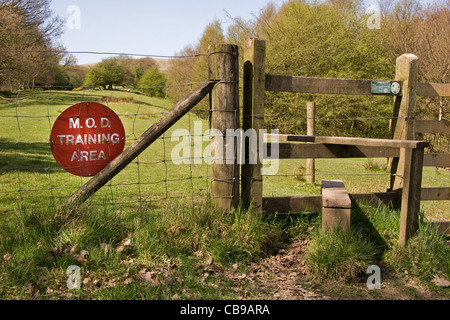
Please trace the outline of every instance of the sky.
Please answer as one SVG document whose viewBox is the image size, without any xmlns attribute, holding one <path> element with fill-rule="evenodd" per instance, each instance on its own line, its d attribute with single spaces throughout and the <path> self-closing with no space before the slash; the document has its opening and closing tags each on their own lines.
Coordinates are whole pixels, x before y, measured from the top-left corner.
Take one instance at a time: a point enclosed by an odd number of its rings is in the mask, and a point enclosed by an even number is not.
<svg viewBox="0 0 450 320">
<path fill-rule="evenodd" d="M 65 30 L 59 41 L 68 51 L 78 51 L 126 53 L 165 56 L 172 56 L 179 52 L 188 45 L 197 43 L 207 25 L 217 18 L 221 23 L 225 32 L 231 22 L 226 13 L 234 17 L 250 19 L 259 14 L 261 8 L 265 7 L 270 0 L 121 0 L 53 0 L 51 6 L 55 14 L 66 19 Z M 75 54 L 79 64 L 96 63 L 111 55 Z M 272 0 L 273 4 L 280 6 L 285 0 Z M 367 4 L 373 4 L 377 0 L 367 0 Z"/>
<path fill-rule="evenodd" d="M 225 31 L 230 21 L 226 14 L 227 11 L 231 16 L 249 19 L 268 3 L 268 0 L 228 0 L 224 1 L 210 0 L 99 0 L 52 0 L 52 9 L 55 14 L 67 20 L 64 33 L 58 41 L 69 51 L 87 51 L 129 53 L 168 56 L 174 55 L 188 45 L 197 43 L 207 25 L 216 19 L 222 22 L 222 26 Z M 78 64 L 95 63 L 108 56 L 85 54 L 75 54 L 78 60 Z M 280 5 L 283 0 L 274 0 L 275 4 Z"/>
</svg>

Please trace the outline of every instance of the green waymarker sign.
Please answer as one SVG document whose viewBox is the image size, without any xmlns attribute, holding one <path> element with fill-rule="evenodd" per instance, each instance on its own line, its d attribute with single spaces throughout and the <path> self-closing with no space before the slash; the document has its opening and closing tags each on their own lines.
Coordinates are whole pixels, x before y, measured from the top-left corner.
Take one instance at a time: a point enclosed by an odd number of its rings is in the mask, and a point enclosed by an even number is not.
<svg viewBox="0 0 450 320">
<path fill-rule="evenodd" d="M 386 95 L 393 94 L 395 95 L 400 93 L 400 85 L 398 82 L 384 81 L 372 81 L 371 84 L 371 90 L 372 94 L 382 94 Z"/>
</svg>

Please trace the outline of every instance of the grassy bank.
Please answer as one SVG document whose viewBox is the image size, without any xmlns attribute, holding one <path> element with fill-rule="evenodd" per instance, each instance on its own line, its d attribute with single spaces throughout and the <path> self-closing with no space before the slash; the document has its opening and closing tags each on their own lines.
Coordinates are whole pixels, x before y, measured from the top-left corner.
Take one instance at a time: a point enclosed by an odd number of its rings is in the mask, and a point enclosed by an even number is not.
<svg viewBox="0 0 450 320">
<path fill-rule="evenodd" d="M 273 289 L 259 286 L 264 280 L 264 276 L 250 276 L 250 269 L 261 263 L 261 268 L 265 265 L 264 260 L 271 258 L 283 265 L 284 261 L 277 257 L 285 246 L 301 238 L 307 242 L 305 253 L 296 253 L 306 260 L 304 276 L 295 265 L 292 270 L 296 275 L 295 285 L 316 287 L 327 284 L 347 289 L 353 286 L 364 292 L 358 297 L 371 298 L 368 288 L 364 290 L 368 265 L 380 265 L 383 270 L 382 285 L 385 285 L 384 272 L 391 272 L 408 281 L 418 281 L 441 297 L 448 297 L 448 290 L 434 285 L 433 280 L 437 278 L 446 279 L 450 278 L 449 257 L 450 249 L 444 238 L 436 234 L 434 230 L 422 226 L 419 233 L 404 249 L 397 246 L 399 212 L 366 206 L 362 204 L 353 209 L 354 226 L 350 232 L 320 233 L 320 215 L 286 216 L 263 216 L 250 211 L 237 210 L 232 214 L 219 214 L 206 202 L 194 204 L 172 203 L 163 212 L 123 210 L 115 206 L 85 207 L 75 211 L 57 213 L 52 210 L 27 210 L 23 212 L 6 214 L 0 222 L 0 250 L 2 268 L 0 274 L 0 299 L 123 299 L 170 300 L 209 299 L 213 300 L 244 299 L 276 299 Z M 68 288 L 69 269 L 72 265 L 80 270 L 80 289 Z M 338 299 L 359 298 L 349 294 L 336 295 Z M 269 278 L 276 279 L 276 270 L 273 265 Z M 384 299 L 383 290 L 379 290 L 377 298 Z M 285 286 L 281 280 L 277 287 Z"/>
</svg>

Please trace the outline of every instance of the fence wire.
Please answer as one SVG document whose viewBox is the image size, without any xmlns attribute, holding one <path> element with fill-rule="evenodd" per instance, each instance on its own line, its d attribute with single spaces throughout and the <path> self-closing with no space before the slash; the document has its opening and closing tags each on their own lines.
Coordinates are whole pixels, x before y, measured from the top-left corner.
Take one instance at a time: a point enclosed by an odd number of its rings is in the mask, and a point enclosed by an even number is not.
<svg viewBox="0 0 450 320">
<path fill-rule="evenodd" d="M 139 93 L 134 92 L 136 88 L 121 88 L 117 90 L 99 90 L 91 88 L 68 92 L 52 86 L 38 87 L 33 91 L 18 86 L 16 95 L 0 100 L 0 212 L 15 211 L 31 207 L 36 208 L 56 207 L 91 178 L 77 177 L 63 170 L 56 162 L 52 154 L 49 137 L 54 122 L 61 112 L 73 104 L 86 101 L 96 101 L 104 104 L 115 111 L 125 126 L 126 148 L 172 107 L 167 95 L 170 88 L 179 87 L 191 88 L 206 82 L 196 82 L 158 87 L 139 88 Z M 219 106 L 213 106 L 210 99 L 208 109 L 196 111 L 206 116 L 200 118 L 191 112 L 164 134 L 89 200 L 89 205 L 123 205 L 128 207 L 159 206 L 169 200 L 188 199 L 192 201 L 209 196 L 212 181 L 229 182 L 231 191 L 235 178 L 218 180 L 212 178 L 210 165 L 211 157 L 204 154 L 190 154 L 179 157 L 174 161 L 172 154 L 174 147 L 186 137 L 192 145 L 192 139 L 200 138 L 202 152 L 212 139 L 211 135 L 205 136 L 213 112 L 233 112 L 238 116 L 238 110 L 224 110 Z M 350 182 L 350 188 L 366 188 L 368 192 L 383 191 L 392 175 L 383 161 L 376 163 L 369 160 L 359 161 L 355 169 L 353 161 L 339 162 L 342 167 L 332 165 L 317 166 L 315 173 L 306 173 L 304 160 L 283 159 L 276 174 L 262 174 L 265 182 L 264 193 L 272 196 L 298 194 L 305 194 L 298 188 L 305 188 L 304 178 L 311 175 L 318 179 L 343 179 Z M 361 116 L 357 117 L 315 118 L 317 122 L 366 121 L 387 121 L 401 118 L 381 116 Z M 308 117 L 299 113 L 295 115 L 271 114 L 246 115 L 245 117 L 286 120 L 297 119 L 306 121 Z M 118 55 L 174 59 L 207 56 L 217 52 L 184 56 L 167 56 L 115 53 Z M 143 89 L 163 88 L 165 92 L 165 98 L 156 98 L 145 96 Z M 450 139 L 441 135 L 426 135 L 427 140 L 433 140 L 449 149 Z M 202 135 L 194 132 L 193 122 L 200 122 L 204 125 Z M 69 53 L 102 54 L 114 55 L 114 53 L 96 52 L 64 52 Z M 332 163 L 335 159 L 315 159 L 319 163 Z M 175 129 L 185 129 L 189 134 L 176 134 Z M 373 190 L 374 184 L 384 189 Z M 292 132 L 279 132 L 288 134 Z"/>
<path fill-rule="evenodd" d="M 169 86 L 165 86 L 165 98 L 156 98 L 145 96 L 141 87 L 141 94 L 130 93 L 133 89 L 121 88 L 117 90 L 96 90 L 90 88 L 69 92 L 40 88 L 31 91 L 19 87 L 15 96 L 4 100 L 0 105 L 1 134 L 0 139 L 0 212 L 20 210 L 31 207 L 36 208 L 44 208 L 57 206 L 90 179 L 73 175 L 63 170 L 56 162 L 51 151 L 50 134 L 54 122 L 62 111 L 74 104 L 86 101 L 96 101 L 105 105 L 115 111 L 125 127 L 126 143 L 125 148 L 135 141 L 138 137 L 172 107 L 167 97 Z M 89 205 L 122 205 L 136 207 L 158 205 L 169 199 L 193 199 L 209 196 L 211 177 L 204 155 L 180 155 L 177 159 L 185 162 L 181 164 L 175 164 L 171 154 L 172 148 L 185 138 L 190 140 L 195 136 L 193 130 L 193 121 L 201 121 L 205 129 L 210 128 L 207 122 L 190 113 L 158 139 L 88 201 Z M 176 134 L 175 129 L 185 129 L 184 134 Z M 192 87 L 197 84 L 190 83 L 178 86 Z M 202 151 L 207 142 L 202 137 Z"/>
</svg>

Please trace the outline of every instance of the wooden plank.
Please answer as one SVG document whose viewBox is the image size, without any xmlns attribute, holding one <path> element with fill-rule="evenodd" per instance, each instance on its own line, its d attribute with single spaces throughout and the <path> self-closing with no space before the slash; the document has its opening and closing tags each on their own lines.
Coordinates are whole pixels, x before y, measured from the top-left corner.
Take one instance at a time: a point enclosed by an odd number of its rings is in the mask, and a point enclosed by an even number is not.
<svg viewBox="0 0 450 320">
<path fill-rule="evenodd" d="M 280 134 L 264 134 L 265 141 L 268 141 L 277 139 L 278 141 L 287 142 L 315 142 L 315 136 L 303 135 Z"/>
<path fill-rule="evenodd" d="M 429 167 L 450 167 L 450 154 L 425 154 L 424 157 L 424 166 Z"/>
<path fill-rule="evenodd" d="M 327 208 L 340 208 L 345 209 L 343 208 L 351 209 L 351 200 L 345 187 L 343 182 L 340 180 L 323 180 L 321 184 L 322 200 L 322 207 Z"/>
<path fill-rule="evenodd" d="M 291 76 L 266 74 L 266 91 L 302 93 L 329 94 L 358 95 L 371 95 L 372 93 L 371 88 L 372 80 L 346 79 L 326 78 Z"/>
<path fill-rule="evenodd" d="M 426 222 L 429 223 L 432 227 L 436 228 L 439 234 L 447 236 L 450 235 L 450 221 L 436 221 L 434 222 Z"/>
<path fill-rule="evenodd" d="M 244 150 L 246 159 L 241 167 L 242 172 L 241 177 L 241 186 L 242 190 L 241 195 L 242 202 L 244 207 L 249 207 L 251 203 L 257 212 L 262 212 L 262 197 L 263 183 L 261 173 L 262 165 L 259 154 L 259 147 L 263 138 L 259 133 L 264 127 L 265 70 L 265 41 L 261 39 L 252 39 L 248 41 L 244 54 L 243 96 L 243 128 L 244 132 L 250 129 L 257 131 L 256 156 L 257 160 L 256 164 L 250 163 L 249 158 L 250 149 L 249 142 L 245 140 Z"/>
<path fill-rule="evenodd" d="M 417 91 L 417 95 L 422 96 L 450 96 L 450 84 L 448 83 L 418 83 Z"/>
<path fill-rule="evenodd" d="M 351 200 L 342 180 L 322 180 L 321 184 L 322 202 L 322 232 L 332 232 L 337 228 L 346 232 L 350 227 L 351 223 Z"/>
<path fill-rule="evenodd" d="M 347 79 L 325 78 L 311 77 L 289 76 L 266 74 L 266 91 L 306 93 L 329 94 L 362 95 L 372 95 L 371 86 L 372 80 L 360 79 Z M 450 84 L 446 83 L 417 83 L 417 96 L 450 96 Z"/>
<path fill-rule="evenodd" d="M 446 200 L 450 200 L 450 187 L 422 187 L 421 192 L 421 201 L 435 201 Z"/>
<path fill-rule="evenodd" d="M 109 181 L 130 163 L 141 153 L 165 132 L 174 124 L 186 114 L 211 92 L 217 81 L 211 81 L 201 86 L 200 86 L 187 95 L 178 102 L 125 150 L 85 184 L 81 187 L 60 206 L 60 208 L 69 208 L 84 202 Z"/>
<path fill-rule="evenodd" d="M 217 210 L 225 212 L 230 212 L 239 205 L 240 199 L 240 179 L 239 181 L 240 170 L 237 157 L 237 138 L 235 138 L 234 145 L 234 155 L 227 155 L 226 130 L 231 129 L 235 130 L 240 128 L 239 111 L 239 49 L 237 45 L 223 44 L 218 44 L 210 47 L 211 54 L 208 56 L 209 62 L 209 79 L 220 79 L 220 81 L 211 92 L 211 101 L 212 105 L 211 120 L 211 129 L 220 131 L 223 137 L 212 137 L 211 142 L 214 145 L 219 138 L 224 140 L 217 143 L 223 147 L 222 151 L 223 163 L 218 163 L 214 161 L 211 166 L 211 175 L 212 179 L 211 188 L 211 196 L 213 204 Z M 229 163 L 231 156 L 235 158 L 233 163 Z"/>
<path fill-rule="evenodd" d="M 400 153 L 399 148 L 381 147 L 357 146 L 335 145 L 326 145 L 318 143 L 285 143 L 273 144 L 269 143 L 269 148 L 274 147 L 279 149 L 279 159 L 302 159 L 313 158 L 317 159 L 322 158 L 377 158 L 398 157 Z"/>
<path fill-rule="evenodd" d="M 342 137 L 324 137 L 318 136 L 315 140 L 316 143 L 331 144 L 349 145 L 358 146 L 384 147 L 403 148 L 424 148 L 428 146 L 428 142 L 424 141 L 411 141 L 403 140 L 381 139 L 368 139 L 364 138 Z"/>
<path fill-rule="evenodd" d="M 415 133 L 432 134 L 450 134 L 450 121 L 444 119 L 442 120 L 416 120 L 414 126 L 415 124 Z"/>
<path fill-rule="evenodd" d="M 284 214 L 291 213 L 314 212 L 320 212 L 322 207 L 322 195 L 309 195 L 307 196 L 299 196 L 277 197 L 263 197 L 263 211 L 267 213 L 275 213 Z"/>
<path fill-rule="evenodd" d="M 264 212 L 268 213 L 291 214 L 307 212 L 320 212 L 322 209 L 322 195 L 305 195 L 303 196 L 270 197 L 263 197 L 263 208 Z M 374 204 L 375 205 L 389 205 L 400 201 L 400 194 L 397 192 L 382 192 L 380 193 L 370 193 L 348 194 L 353 201 L 366 201 Z"/>
</svg>

